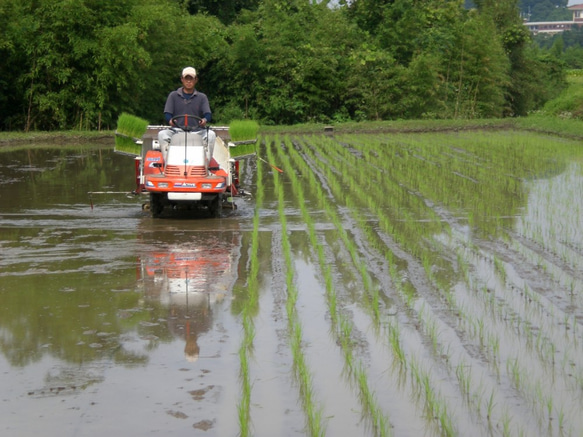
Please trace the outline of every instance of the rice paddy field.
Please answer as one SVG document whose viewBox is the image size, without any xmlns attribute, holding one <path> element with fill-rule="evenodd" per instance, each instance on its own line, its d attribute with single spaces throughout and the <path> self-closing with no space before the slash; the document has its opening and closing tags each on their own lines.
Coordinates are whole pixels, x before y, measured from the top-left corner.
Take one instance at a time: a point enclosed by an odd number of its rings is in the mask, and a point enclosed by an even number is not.
<svg viewBox="0 0 583 437">
<path fill-rule="evenodd" d="M 134 189 L 134 159 L 114 153 L 112 148 L 44 147 L 0 151 L 0 380 L 0 434 L 8 436 L 196 435 L 213 436 L 582 436 L 583 430 L 583 147 L 581 139 L 512 128 L 476 128 L 426 132 L 357 132 L 281 133 L 262 130 L 255 146 L 256 156 L 241 160 L 241 186 L 251 196 L 235 199 L 238 209 L 224 208 L 221 218 L 169 213 L 155 220 L 128 191 Z"/>
<path fill-rule="evenodd" d="M 580 141 L 515 130 L 412 134 L 264 135 L 252 178 L 256 192 L 248 264 L 249 276 L 239 301 L 243 334 L 239 351 L 240 390 L 237 400 L 240 435 L 254 435 L 265 409 L 265 375 L 271 374 L 271 355 L 288 355 L 293 376 L 285 390 L 302 407 L 306 435 L 372 435 L 377 436 L 468 435 L 583 435 L 583 225 L 582 221 L 583 151 Z M 282 340 L 281 351 L 265 351 L 261 345 L 275 332 Z"/>
</svg>

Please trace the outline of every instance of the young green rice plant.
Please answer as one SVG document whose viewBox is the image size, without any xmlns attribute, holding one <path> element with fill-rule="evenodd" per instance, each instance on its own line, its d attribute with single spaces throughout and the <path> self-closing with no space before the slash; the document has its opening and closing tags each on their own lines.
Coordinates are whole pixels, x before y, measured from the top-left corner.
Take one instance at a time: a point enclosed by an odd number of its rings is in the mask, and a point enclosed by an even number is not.
<svg viewBox="0 0 583 437">
<path fill-rule="evenodd" d="M 240 398 L 237 408 L 240 434 L 242 436 L 246 436 L 250 435 L 250 401 L 251 393 L 248 363 L 248 354 L 245 346 L 243 346 L 239 349 L 240 365 L 240 376 L 242 387 Z"/>
<path fill-rule="evenodd" d="M 472 379 L 471 374 L 471 368 L 468 364 L 463 361 L 461 361 L 456 368 L 456 374 L 460 388 L 467 402 L 469 403 L 471 391 L 472 393 L 471 386 Z"/>
<path fill-rule="evenodd" d="M 489 422 L 491 420 L 493 416 L 494 407 L 496 406 L 494 395 L 494 391 L 492 390 L 489 397 L 486 410 L 486 416 Z"/>
<path fill-rule="evenodd" d="M 356 370 L 356 378 L 360 392 L 361 400 L 361 404 L 364 405 L 365 410 L 370 417 L 373 425 L 373 430 L 375 434 L 384 437 L 390 435 L 389 428 L 387 425 L 386 420 L 382 412 L 378 406 L 374 395 L 370 390 L 366 371 L 361 363 Z"/>
<path fill-rule="evenodd" d="M 407 362 L 406 356 L 401 344 L 400 337 L 400 331 L 399 324 L 394 321 L 390 321 L 387 329 L 389 337 L 389 343 L 393 352 L 393 355 L 397 358 L 397 362 L 401 368 L 406 368 Z"/>
<path fill-rule="evenodd" d="M 448 409 L 446 400 L 435 388 L 434 384 L 432 383 L 430 373 L 424 369 L 420 365 L 417 357 L 413 356 L 410 360 L 411 382 L 419 398 L 423 400 L 425 409 L 428 417 L 437 419 L 442 435 L 451 436 L 457 435 Z"/>
</svg>

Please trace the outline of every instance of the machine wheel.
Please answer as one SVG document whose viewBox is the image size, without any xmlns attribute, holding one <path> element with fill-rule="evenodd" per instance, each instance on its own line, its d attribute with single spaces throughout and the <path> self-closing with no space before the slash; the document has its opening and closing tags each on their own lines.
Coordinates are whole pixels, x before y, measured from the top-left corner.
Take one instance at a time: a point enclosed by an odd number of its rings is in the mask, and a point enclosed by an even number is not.
<svg viewBox="0 0 583 437">
<path fill-rule="evenodd" d="M 211 202 L 209 205 L 209 212 L 211 217 L 215 218 L 219 218 L 222 212 L 223 197 L 222 194 L 218 194 Z"/>
<path fill-rule="evenodd" d="M 164 204 L 162 199 L 162 195 L 161 195 L 157 193 L 150 193 L 150 209 L 152 216 L 152 217 L 156 218 L 160 216 L 164 208 Z"/>
</svg>

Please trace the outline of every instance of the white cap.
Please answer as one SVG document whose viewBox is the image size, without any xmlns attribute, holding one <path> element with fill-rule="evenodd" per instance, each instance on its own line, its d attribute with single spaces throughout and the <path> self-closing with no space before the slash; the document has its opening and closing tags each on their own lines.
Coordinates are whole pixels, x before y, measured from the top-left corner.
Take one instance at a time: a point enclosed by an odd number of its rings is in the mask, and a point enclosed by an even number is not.
<svg viewBox="0 0 583 437">
<path fill-rule="evenodd" d="M 182 73 L 182 77 L 189 76 L 196 77 L 196 70 L 192 67 L 187 67 L 183 69 Z"/>
</svg>

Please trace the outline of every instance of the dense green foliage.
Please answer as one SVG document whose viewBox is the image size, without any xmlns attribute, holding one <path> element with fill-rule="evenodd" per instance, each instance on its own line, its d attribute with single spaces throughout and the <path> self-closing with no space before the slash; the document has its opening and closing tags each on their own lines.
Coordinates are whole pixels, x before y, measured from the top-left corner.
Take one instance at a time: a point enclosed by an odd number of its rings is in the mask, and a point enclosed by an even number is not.
<svg viewBox="0 0 583 437">
<path fill-rule="evenodd" d="M 168 93 L 179 86 L 179 73 L 184 66 L 193 65 L 200 73 L 198 88 L 209 96 L 215 123 L 227 123 L 233 119 L 252 118 L 266 124 L 424 118 L 472 118 L 522 115 L 541 106 L 565 87 L 561 64 L 548 54 L 530 50 L 530 37 L 521 22 L 517 0 L 475 0 L 476 9 L 466 10 L 463 0 L 358 0 L 337 3 L 300 0 L 227 1 L 197 0 L 0 0 L 0 57 L 0 130 L 112 129 L 120 113 L 127 112 L 156 123 L 163 123 L 162 109 Z"/>
<path fill-rule="evenodd" d="M 556 59 L 558 59 L 568 67 L 574 69 L 583 69 L 583 26 L 575 25 L 571 30 L 551 35 L 542 33 L 534 37 L 535 46 L 540 49 L 540 53 L 550 53 Z"/>
<path fill-rule="evenodd" d="M 568 0 L 520 0 L 520 6 L 522 14 L 532 22 L 549 21 L 568 21 L 572 20 L 572 12 L 567 9 Z"/>
</svg>

